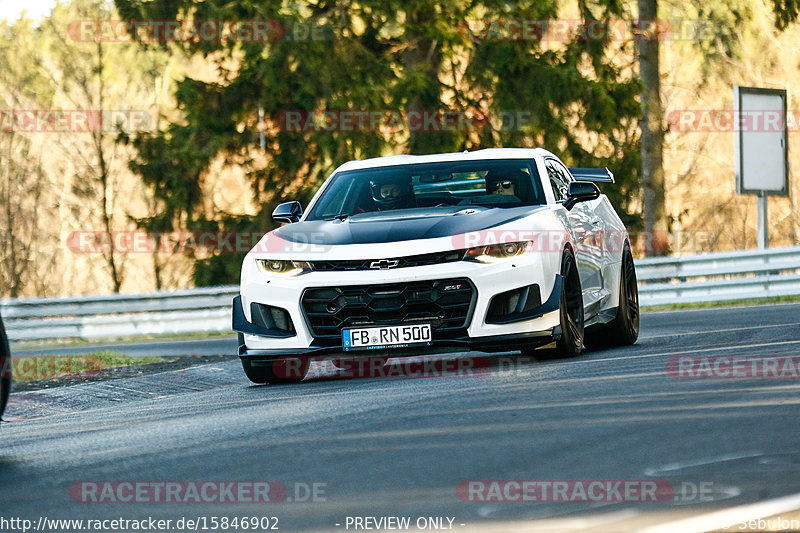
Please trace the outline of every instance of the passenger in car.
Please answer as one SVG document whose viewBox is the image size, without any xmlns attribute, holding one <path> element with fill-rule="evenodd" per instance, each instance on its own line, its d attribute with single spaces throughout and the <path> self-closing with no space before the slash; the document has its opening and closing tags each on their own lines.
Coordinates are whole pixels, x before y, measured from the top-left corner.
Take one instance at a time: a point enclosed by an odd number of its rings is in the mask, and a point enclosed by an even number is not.
<svg viewBox="0 0 800 533">
<path fill-rule="evenodd" d="M 499 172 L 496 171 L 487 173 L 486 180 L 486 193 L 492 195 L 516 196 L 520 188 L 520 178 L 519 174 L 523 174 L 524 178 L 528 175 L 518 171 L 514 172 Z"/>
<path fill-rule="evenodd" d="M 516 186 L 515 182 L 509 179 L 499 181 L 491 183 L 491 190 L 487 191 L 492 194 L 496 194 L 512 196 L 516 196 Z M 488 185 L 486 189 L 489 189 Z"/>
</svg>

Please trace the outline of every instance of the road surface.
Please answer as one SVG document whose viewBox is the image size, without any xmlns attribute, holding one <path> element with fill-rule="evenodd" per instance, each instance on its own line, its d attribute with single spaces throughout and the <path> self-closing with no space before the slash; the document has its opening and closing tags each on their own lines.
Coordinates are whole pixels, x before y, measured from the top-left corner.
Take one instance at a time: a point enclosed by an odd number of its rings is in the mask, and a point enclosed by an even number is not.
<svg viewBox="0 0 800 533">
<path fill-rule="evenodd" d="M 186 520 L 203 520 L 196 529 L 213 532 L 212 517 L 277 517 L 279 531 L 349 531 L 398 525 L 387 518 L 408 517 L 412 528 L 440 526 L 459 531 L 633 531 L 661 524 L 669 530 L 691 531 L 699 522 L 674 526 L 676 520 L 699 520 L 720 509 L 737 509 L 755 502 L 778 502 L 774 515 L 790 507 L 800 489 L 800 378 L 783 372 L 780 377 L 724 377 L 720 369 L 704 377 L 678 377 L 674 365 L 713 357 L 784 358 L 797 356 L 800 345 L 800 303 L 651 313 L 643 315 L 640 342 L 630 347 L 588 352 L 578 358 L 541 362 L 523 360 L 508 354 L 492 358 L 491 366 L 459 377 L 336 379 L 336 373 L 294 385 L 252 386 L 235 361 L 161 374 L 13 395 L 0 434 L 0 515 L 51 524 L 49 531 L 75 531 L 75 527 L 54 528 L 51 519 L 172 519 L 168 531 L 187 531 Z M 245 494 L 221 503 L 212 496 L 198 504 L 189 494 L 190 485 L 224 491 L 231 481 L 245 487 Z M 657 493 L 617 499 L 609 484 L 616 480 L 632 482 L 635 488 L 658 487 Z M 266 497 L 278 503 L 248 503 L 247 489 L 255 482 L 271 482 Z M 180 481 L 172 503 L 157 502 L 153 486 Z M 568 479 L 566 498 L 543 495 L 543 488 Z M 516 481 L 528 480 L 530 501 L 514 501 Z M 594 482 L 605 488 L 599 500 L 576 492 Z M 143 489 L 129 504 L 119 502 L 131 496 L 130 486 Z M 486 497 L 499 487 L 501 498 Z M 91 500 L 109 491 L 101 504 Z"/>
</svg>

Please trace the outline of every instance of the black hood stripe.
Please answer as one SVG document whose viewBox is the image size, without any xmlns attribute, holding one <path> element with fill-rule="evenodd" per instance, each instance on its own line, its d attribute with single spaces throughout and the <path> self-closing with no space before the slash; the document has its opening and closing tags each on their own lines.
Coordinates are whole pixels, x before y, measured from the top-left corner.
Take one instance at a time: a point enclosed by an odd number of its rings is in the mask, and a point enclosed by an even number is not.
<svg viewBox="0 0 800 533">
<path fill-rule="evenodd" d="M 546 206 L 525 206 L 515 208 L 471 209 L 462 209 L 454 213 L 450 211 L 440 214 L 435 211 L 414 209 L 407 212 L 375 213 L 356 215 L 344 220 L 327 220 L 300 222 L 284 226 L 274 231 L 273 235 L 290 242 L 330 245 L 365 244 L 395 242 L 446 237 L 471 232 L 482 231 L 515 221 L 530 215 Z"/>
</svg>

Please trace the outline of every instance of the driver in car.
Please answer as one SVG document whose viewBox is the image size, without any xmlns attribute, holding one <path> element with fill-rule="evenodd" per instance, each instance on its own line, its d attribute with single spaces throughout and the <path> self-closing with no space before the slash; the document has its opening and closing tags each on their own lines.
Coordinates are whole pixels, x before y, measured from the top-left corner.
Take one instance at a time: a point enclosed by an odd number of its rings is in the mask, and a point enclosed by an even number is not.
<svg viewBox="0 0 800 533">
<path fill-rule="evenodd" d="M 388 179 L 371 181 L 372 196 L 376 206 L 381 211 L 416 207 L 413 190 L 410 178 L 406 179 L 399 177 L 392 177 Z"/>
</svg>

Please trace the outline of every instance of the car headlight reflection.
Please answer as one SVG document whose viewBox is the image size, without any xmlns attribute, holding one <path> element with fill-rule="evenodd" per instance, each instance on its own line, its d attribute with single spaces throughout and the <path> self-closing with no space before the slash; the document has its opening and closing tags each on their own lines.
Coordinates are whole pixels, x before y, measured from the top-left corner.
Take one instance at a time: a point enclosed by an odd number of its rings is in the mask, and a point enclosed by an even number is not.
<svg viewBox="0 0 800 533">
<path fill-rule="evenodd" d="M 289 277 L 298 275 L 311 270 L 311 266 L 308 262 L 298 261 L 270 259 L 258 259 L 257 262 L 259 269 L 264 273 Z"/>
<path fill-rule="evenodd" d="M 488 263 L 500 261 L 518 256 L 533 250 L 533 243 L 530 241 L 522 241 L 481 246 L 468 249 L 464 257 L 465 260 L 469 260 Z"/>
</svg>

